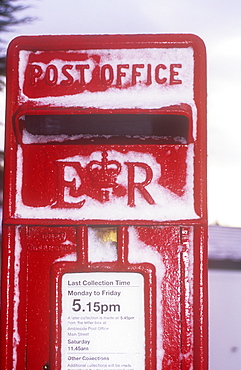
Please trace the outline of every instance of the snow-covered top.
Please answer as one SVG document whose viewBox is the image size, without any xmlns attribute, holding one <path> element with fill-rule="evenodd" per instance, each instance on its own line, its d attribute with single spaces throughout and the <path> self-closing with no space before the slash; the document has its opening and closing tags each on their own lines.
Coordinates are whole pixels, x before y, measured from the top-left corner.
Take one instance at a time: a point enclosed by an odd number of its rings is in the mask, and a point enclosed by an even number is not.
<svg viewBox="0 0 241 370">
<path fill-rule="evenodd" d="M 106 109 L 129 108 L 157 109 L 163 107 L 185 103 L 193 106 L 194 63 L 193 50 L 190 46 L 186 48 L 169 48 L 133 49 L 91 50 L 78 52 L 68 51 L 76 56 L 76 60 L 66 60 L 54 58 L 48 63 L 38 62 L 30 62 L 31 51 L 21 50 L 19 60 L 19 96 L 21 103 L 30 100 L 38 106 L 45 105 L 64 107 L 76 106 L 101 108 Z M 56 79 L 55 84 L 46 96 L 32 97 L 28 95 L 24 78 L 29 67 L 38 66 L 38 74 L 35 78 L 35 86 L 37 91 L 38 83 L 43 83 L 47 78 L 53 79 L 52 73 L 56 73 Z M 86 88 L 82 91 L 73 93 L 66 88 L 66 94 L 57 95 L 51 93 L 63 83 L 68 84 L 67 75 L 70 82 L 68 86 L 73 82 L 80 81 L 79 66 L 89 66 L 83 70 Z M 88 91 L 88 85 L 94 78 L 93 72 L 97 64 L 102 74 L 105 72 L 105 81 L 110 81 L 110 72 L 112 83 L 103 91 Z M 82 55 L 88 55 L 87 59 L 79 61 L 78 53 Z M 67 72 L 63 70 L 66 65 L 71 67 Z M 95 61 L 98 54 L 99 62 Z M 34 54 L 39 53 L 41 59 L 41 51 Z"/>
</svg>

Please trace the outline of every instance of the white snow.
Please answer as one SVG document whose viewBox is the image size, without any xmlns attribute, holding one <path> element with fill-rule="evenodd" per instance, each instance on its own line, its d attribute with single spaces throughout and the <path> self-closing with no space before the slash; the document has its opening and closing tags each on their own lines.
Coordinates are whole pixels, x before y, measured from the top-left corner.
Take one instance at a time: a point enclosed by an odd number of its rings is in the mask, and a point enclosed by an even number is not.
<svg viewBox="0 0 241 370">
<path fill-rule="evenodd" d="M 193 133 L 195 138 L 196 126 L 196 108 L 193 89 L 194 79 L 194 66 L 193 49 L 189 47 L 183 48 L 156 48 L 96 50 L 69 51 L 73 57 L 73 61 L 53 58 L 50 64 L 61 69 L 64 64 L 71 63 L 74 67 L 77 63 L 89 64 L 90 68 L 85 71 L 87 82 L 99 56 L 99 67 L 106 65 L 111 65 L 114 74 L 112 86 L 103 91 L 91 92 L 87 90 L 70 95 L 41 97 L 32 99 L 24 94 L 24 81 L 23 77 L 29 60 L 30 52 L 24 50 L 20 51 L 19 62 L 19 73 L 21 77 L 19 83 L 19 98 L 22 103 L 32 101 L 36 106 L 71 107 L 113 109 L 126 108 L 156 109 L 181 104 L 188 104 L 192 111 Z M 70 196 L 68 187 L 65 188 L 65 201 L 74 202 L 85 200 L 84 204 L 81 208 L 65 209 L 51 208 L 51 206 L 41 207 L 32 207 L 24 205 L 21 194 L 22 186 L 22 148 L 18 148 L 16 217 L 25 218 L 48 218 L 81 220 L 90 219 L 122 220 L 126 219 L 167 221 L 165 220 L 194 219 L 198 217 L 194 210 L 193 187 L 193 145 L 189 143 L 187 161 L 188 177 L 184 195 L 180 197 L 158 184 L 158 180 L 162 170 L 152 155 L 133 152 L 122 154 L 113 150 L 108 152 L 108 159 L 120 161 L 122 170 L 118 177 L 117 182 L 127 188 L 127 166 L 124 162 L 138 162 L 145 163 L 153 170 L 153 180 L 146 188 L 156 204 L 149 204 L 135 188 L 135 208 L 127 205 L 128 201 L 127 196 L 113 198 L 110 190 L 111 201 L 102 204 L 86 195 L 76 198 Z M 62 162 L 75 161 L 84 166 L 91 160 L 100 160 L 101 153 L 97 151 L 89 156 L 78 156 L 62 158 Z M 27 144 L 35 142 L 42 143 L 57 138 L 50 136 L 44 138 L 40 135 L 34 138 L 25 132 L 23 136 L 23 142 Z M 116 88 L 116 69 L 119 64 L 130 66 L 124 70 L 123 87 Z M 65 180 L 75 179 L 79 187 L 82 181 L 74 169 L 69 166 L 65 168 Z M 142 63 L 145 67 L 138 69 L 142 76 L 136 75 L 136 84 L 131 84 L 131 66 Z M 167 82 L 162 84 L 158 83 L 155 79 L 155 66 L 162 64 L 167 68 L 160 69 L 161 77 L 165 77 Z M 169 84 L 170 64 L 181 66 L 176 69 L 175 80 L 179 80 L 183 83 Z M 145 179 L 145 171 L 139 167 L 135 167 L 135 182 Z M 151 85 L 146 84 L 148 77 L 147 65 L 151 65 L 152 71 L 151 77 L 152 81 Z M 62 142 L 67 139 L 67 135 L 59 135 L 57 141 Z M 60 76 L 61 70 L 58 69 L 58 82 L 67 76 Z M 44 72 L 48 66 L 42 62 L 41 67 Z M 41 56 L 42 51 L 36 51 L 35 55 Z M 76 73 L 73 67 L 70 73 Z M 77 78 L 77 75 L 73 74 L 72 78 Z M 44 78 L 44 73 L 40 78 Z"/>
<path fill-rule="evenodd" d="M 100 235 L 100 228 L 93 228 L 89 227 L 88 230 L 88 260 L 91 262 L 112 262 L 117 260 L 117 242 L 108 240 L 103 240 Z"/>
<path fill-rule="evenodd" d="M 55 260 L 55 262 L 64 262 L 62 261 L 66 262 L 64 261 L 69 262 L 76 262 L 77 260 L 77 253 L 73 252 L 75 253 L 67 254 L 66 255 Z"/>
<path fill-rule="evenodd" d="M 157 369 L 161 369 L 162 365 L 162 360 L 164 355 L 163 344 L 163 328 L 162 321 L 163 323 L 162 310 L 162 305 L 159 303 L 162 302 L 162 292 L 161 290 L 162 282 L 165 272 L 165 267 L 160 254 L 153 247 L 149 246 L 144 243 L 140 241 L 138 237 L 134 227 L 129 228 L 129 250 L 128 259 L 130 263 L 142 263 L 146 262 L 150 263 L 155 266 L 156 270 L 157 288 L 156 295 L 157 313 L 156 311 L 157 319 Z"/>
<path fill-rule="evenodd" d="M 117 183 L 127 188 L 128 182 L 127 165 L 124 163 L 133 162 L 145 163 L 152 169 L 153 175 L 153 179 L 151 183 L 145 187 L 154 200 L 156 204 L 149 204 L 142 196 L 136 188 L 135 191 L 135 207 L 128 206 L 128 202 L 127 195 L 119 198 L 112 196 L 110 188 L 110 202 L 102 203 L 86 195 L 74 198 L 70 196 L 68 187 L 65 188 L 65 201 L 70 202 L 77 202 L 85 200 L 84 205 L 80 208 L 65 209 L 51 208 L 51 206 L 41 207 L 32 207 L 24 205 L 21 194 L 22 184 L 22 149 L 18 147 L 17 183 L 16 206 L 16 216 L 26 218 L 44 218 L 69 219 L 78 220 L 82 219 L 131 220 L 155 220 L 160 221 L 186 219 L 195 219 L 198 217 L 194 210 L 193 187 L 193 144 L 190 144 L 188 149 L 187 162 L 187 182 L 184 195 L 180 197 L 169 190 L 158 184 L 158 180 L 161 175 L 162 170 L 152 155 L 148 153 L 128 152 L 124 154 L 113 150 L 108 151 L 108 160 L 115 160 L 121 163 L 122 169 L 118 176 Z M 70 162 L 79 162 L 83 168 L 92 160 L 101 160 L 101 152 L 96 151 L 89 156 L 74 156 L 61 159 L 61 161 Z M 73 167 L 66 167 L 65 180 L 76 179 L 78 185 L 82 184 Z M 135 169 L 135 183 L 141 182 L 145 180 L 146 176 L 145 170 L 137 166 Z"/>
</svg>

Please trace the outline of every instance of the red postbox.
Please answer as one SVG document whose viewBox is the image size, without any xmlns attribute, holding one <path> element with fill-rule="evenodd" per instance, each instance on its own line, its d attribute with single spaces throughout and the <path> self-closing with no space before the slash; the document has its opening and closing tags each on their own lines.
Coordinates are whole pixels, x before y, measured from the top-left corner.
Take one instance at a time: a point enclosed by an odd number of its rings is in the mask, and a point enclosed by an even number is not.
<svg viewBox="0 0 241 370">
<path fill-rule="evenodd" d="M 82 36 L 44 36 L 16 38 L 9 46 L 7 70 L 7 113 L 5 163 L 2 280 L 1 342 L 1 370 L 42 369 L 59 370 L 96 368 L 142 370 L 207 369 L 207 262 L 206 243 L 207 235 L 206 182 L 206 92 L 205 49 L 201 39 L 192 35 L 88 35 Z"/>
</svg>

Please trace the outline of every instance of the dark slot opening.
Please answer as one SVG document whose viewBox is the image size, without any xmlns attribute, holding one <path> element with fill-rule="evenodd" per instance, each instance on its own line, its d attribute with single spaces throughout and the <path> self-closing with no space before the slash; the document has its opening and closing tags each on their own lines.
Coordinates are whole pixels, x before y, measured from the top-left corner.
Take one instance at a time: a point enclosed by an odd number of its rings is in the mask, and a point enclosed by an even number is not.
<svg viewBox="0 0 241 370">
<path fill-rule="evenodd" d="M 179 143 L 184 144 L 188 143 L 189 121 L 185 115 L 157 114 L 84 114 L 82 115 L 29 115 L 25 116 L 24 125 L 26 130 L 33 135 L 67 135 L 71 137 L 78 135 L 80 140 L 92 143 L 98 143 L 134 144 L 139 141 L 144 144 L 149 143 L 163 143 L 174 144 Z"/>
</svg>

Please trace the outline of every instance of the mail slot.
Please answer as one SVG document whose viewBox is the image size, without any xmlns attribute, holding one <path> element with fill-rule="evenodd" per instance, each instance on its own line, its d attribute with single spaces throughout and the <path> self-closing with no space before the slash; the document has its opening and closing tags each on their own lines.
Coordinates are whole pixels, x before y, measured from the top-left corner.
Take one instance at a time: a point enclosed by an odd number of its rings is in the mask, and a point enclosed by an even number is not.
<svg viewBox="0 0 241 370">
<path fill-rule="evenodd" d="M 71 36 L 19 37 L 12 41 L 8 51 L 6 139 L 3 228 L 1 337 L 1 368 L 6 370 L 35 369 L 55 370 L 99 368 L 127 368 L 131 370 L 207 369 L 207 283 L 206 128 L 206 98 L 205 49 L 201 40 L 193 35 L 153 35 Z"/>
</svg>

